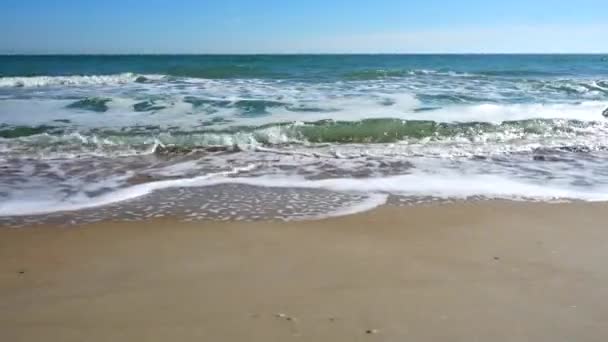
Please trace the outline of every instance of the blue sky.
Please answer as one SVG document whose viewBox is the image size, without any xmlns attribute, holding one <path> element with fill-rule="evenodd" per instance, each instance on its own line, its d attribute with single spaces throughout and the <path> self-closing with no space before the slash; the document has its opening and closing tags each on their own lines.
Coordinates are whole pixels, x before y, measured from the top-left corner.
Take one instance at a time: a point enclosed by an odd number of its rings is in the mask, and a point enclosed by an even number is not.
<svg viewBox="0 0 608 342">
<path fill-rule="evenodd" d="M 378 0 L 372 1 L 290 0 L 172 0 L 0 0 L 0 53 L 340 53 L 345 53 L 483 52 L 608 52 L 608 0 L 512 0 L 508 1 L 478 0 L 433 0 L 418 1 Z"/>
</svg>

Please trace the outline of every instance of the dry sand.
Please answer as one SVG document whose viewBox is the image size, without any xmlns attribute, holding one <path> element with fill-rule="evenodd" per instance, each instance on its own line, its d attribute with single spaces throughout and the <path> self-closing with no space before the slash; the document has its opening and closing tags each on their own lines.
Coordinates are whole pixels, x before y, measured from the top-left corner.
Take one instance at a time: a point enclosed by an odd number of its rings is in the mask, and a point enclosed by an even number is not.
<svg viewBox="0 0 608 342">
<path fill-rule="evenodd" d="M 167 220 L 138 223 L 108 223 L 68 229 L 52 227 L 0 230 L 0 341 L 64 341 L 437 341 L 608 341 L 608 204 L 542 204 L 499 202 L 467 202 L 454 204 L 400 208 L 386 207 L 364 214 L 312 222 L 280 223 L 210 223 L 185 224 Z"/>
</svg>

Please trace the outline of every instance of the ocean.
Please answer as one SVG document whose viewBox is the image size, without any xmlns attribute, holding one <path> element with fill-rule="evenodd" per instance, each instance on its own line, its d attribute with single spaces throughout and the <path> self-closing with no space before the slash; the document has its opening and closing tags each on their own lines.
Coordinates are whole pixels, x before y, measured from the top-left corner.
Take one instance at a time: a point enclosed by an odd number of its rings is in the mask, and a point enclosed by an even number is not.
<svg viewBox="0 0 608 342">
<path fill-rule="evenodd" d="M 601 113 L 608 107 L 608 55 L 227 55 L 72 56 L 0 56 L 0 225 L 17 226 L 51 222 L 69 224 L 107 220 L 139 220 L 161 217 L 177 217 L 183 220 L 291 220 L 330 217 L 363 211 L 382 205 L 410 205 L 437 201 L 502 199 L 525 201 L 608 201 L 608 121 Z"/>
</svg>

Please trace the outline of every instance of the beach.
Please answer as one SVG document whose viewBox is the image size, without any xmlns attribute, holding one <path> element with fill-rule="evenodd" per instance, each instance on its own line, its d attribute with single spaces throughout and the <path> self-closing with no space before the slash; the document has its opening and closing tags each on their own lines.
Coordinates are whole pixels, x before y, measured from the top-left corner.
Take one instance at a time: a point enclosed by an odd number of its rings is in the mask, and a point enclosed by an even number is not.
<svg viewBox="0 0 608 342">
<path fill-rule="evenodd" d="M 608 27 L 605 17 L 608 1 L 571 2 L 547 1 L 373 1 L 352 3 L 335 1 L 21 1 L 5 1 L 0 12 L 0 342 L 278 342 L 289 341 L 334 342 L 606 342 L 608 337 Z"/>
<path fill-rule="evenodd" d="M 606 299 L 608 295 L 606 204 L 600 202 L 542 203 L 484 200 L 402 206 L 383 206 L 372 211 L 321 220 L 295 221 L 226 222 L 204 221 L 188 223 L 169 217 L 139 222 L 102 222 L 71 227 L 39 226 L 20 228 L 0 228 L 0 341 L 287 341 L 605 341 L 608 334 Z"/>
<path fill-rule="evenodd" d="M 608 334 L 607 286 L 608 119 L 602 114 L 608 106 L 608 65 L 603 54 L 376 54 L 180 55 L 0 55 L 0 342 L 43 341 L 325 341 L 606 341 Z"/>
</svg>

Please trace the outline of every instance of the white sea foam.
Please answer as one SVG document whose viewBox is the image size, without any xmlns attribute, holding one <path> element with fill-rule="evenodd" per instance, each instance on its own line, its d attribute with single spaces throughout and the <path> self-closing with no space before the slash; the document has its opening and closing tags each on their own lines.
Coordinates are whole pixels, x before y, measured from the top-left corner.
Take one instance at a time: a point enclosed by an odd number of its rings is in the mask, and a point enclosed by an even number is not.
<svg viewBox="0 0 608 342">
<path fill-rule="evenodd" d="M 498 124 L 507 121 L 515 121 L 533 119 L 566 119 L 584 121 L 607 121 L 601 114 L 604 109 L 608 106 L 608 102 L 595 101 L 593 102 L 585 102 L 578 104 L 499 104 L 459 105 L 451 106 L 432 111 L 417 113 L 414 115 L 406 115 L 405 118 L 411 119 L 430 120 L 441 122 L 486 122 Z"/>
<path fill-rule="evenodd" d="M 281 108 L 268 110 L 273 115 L 250 118 L 239 118 L 238 123 L 252 126 L 269 124 L 279 122 L 311 122 L 330 119 L 336 121 L 356 121 L 375 118 L 389 118 L 405 120 L 418 120 L 448 123 L 483 122 L 498 124 L 509 121 L 516 121 L 534 119 L 562 119 L 584 121 L 596 121 L 607 122 L 606 118 L 602 116 L 602 112 L 608 106 L 608 102 L 595 101 L 578 104 L 505 104 L 453 105 L 435 110 L 419 112 L 414 111 L 418 103 L 415 98 L 407 94 L 402 94 L 398 96 L 386 97 L 386 99 L 396 99 L 395 105 L 384 105 L 378 100 L 341 100 L 327 101 L 323 105 L 338 108 L 335 112 L 295 113 Z"/>
<path fill-rule="evenodd" d="M 339 192 L 368 195 L 367 200 L 323 216 L 341 216 L 372 209 L 385 203 L 387 194 L 406 196 L 431 197 L 450 199 L 464 199 L 475 196 L 493 199 L 532 200 L 540 200 L 544 201 L 561 200 L 608 201 L 608 187 L 587 189 L 574 187 L 567 184 L 551 183 L 546 184 L 534 183 L 503 175 L 477 174 L 468 174 L 446 171 L 439 173 L 417 173 L 394 176 L 361 179 L 349 178 L 338 178 L 310 180 L 299 177 L 271 176 L 251 177 L 227 177 L 252 170 L 256 167 L 251 165 L 244 168 L 237 168 L 231 171 L 183 179 L 173 179 L 140 184 L 124 188 L 93 198 L 81 194 L 65 201 L 10 200 L 0 204 L 0 216 L 21 216 L 45 214 L 62 211 L 70 211 L 97 207 L 134 199 L 162 189 L 173 188 L 203 187 L 225 184 L 238 184 L 254 186 L 280 188 L 320 189 Z"/>
<path fill-rule="evenodd" d="M 215 123 L 210 127 L 219 129 L 234 126 L 258 126 L 276 123 L 295 122 L 313 122 L 323 120 L 328 120 L 352 122 L 368 119 L 388 118 L 406 120 L 424 120 L 447 123 L 484 122 L 495 124 L 499 124 L 503 122 L 533 119 L 561 119 L 585 121 L 607 121 L 601 114 L 608 105 L 607 101 L 590 101 L 574 104 L 570 103 L 548 104 L 475 104 L 449 105 L 435 110 L 421 111 L 416 110 L 421 104 L 417 98 L 410 93 L 386 94 L 375 94 L 371 93 L 360 97 L 349 97 L 339 98 L 329 97 L 312 100 L 292 98 L 282 99 L 288 106 L 282 106 L 266 108 L 268 115 L 244 116 L 237 107 L 216 108 L 214 118 L 220 117 L 229 121 Z M 299 112 L 289 108 L 304 105 L 319 109 L 315 111 Z M 165 112 L 178 117 L 184 112 L 173 110 Z M 230 98 L 234 102 L 241 100 L 256 100 L 248 98 Z"/>
<path fill-rule="evenodd" d="M 428 156 L 451 157 L 480 155 L 487 156 L 519 152 L 532 152 L 539 148 L 558 148 L 564 146 L 579 146 L 594 150 L 604 150 L 608 145 L 608 121 L 599 114 L 592 114 L 603 107 L 603 103 L 586 103 L 579 105 L 567 105 L 543 106 L 538 110 L 523 111 L 535 106 L 524 106 L 520 113 L 506 105 L 493 108 L 491 119 L 499 120 L 500 116 L 517 115 L 533 118 L 537 115 L 547 118 L 566 114 L 584 123 L 572 123 L 564 119 L 542 123 L 507 125 L 499 127 L 481 127 L 461 128 L 454 134 L 423 136 L 404 136 L 402 140 L 389 144 L 337 144 L 329 145 L 309 144 L 299 127 L 302 123 L 268 126 L 263 128 L 228 131 L 217 131 L 221 128 L 229 128 L 230 124 L 206 127 L 206 131 L 187 131 L 200 116 L 188 115 L 179 116 L 161 112 L 150 115 L 146 113 L 136 113 L 132 116 L 124 115 L 122 109 L 111 109 L 105 113 L 87 113 L 73 112 L 68 115 L 52 115 L 53 111 L 63 112 L 68 101 L 44 101 L 39 104 L 35 101 L 29 105 L 30 111 L 20 111 L 22 100 L 9 100 L 4 109 L 0 107 L 0 116 L 6 112 L 7 123 L 17 126 L 30 123 L 34 126 L 47 124 L 53 126 L 58 124 L 42 120 L 49 117 L 69 119 L 71 123 L 84 128 L 75 132 L 68 130 L 62 135 L 44 134 L 14 139 L 0 139 L 0 149 L 8 153 L 21 153 L 25 156 L 34 156 L 47 159 L 89 155 L 113 157 L 132 154 L 153 153 L 155 144 L 183 146 L 238 146 L 242 149 L 269 152 L 267 145 L 275 145 L 272 150 L 275 154 L 292 155 L 298 154 L 315 158 L 340 154 L 353 157 L 365 152 L 378 157 L 401 156 Z M 184 126 L 185 133 L 154 132 L 133 134 L 121 134 L 120 128 L 143 124 Z M 439 120 L 460 114 L 457 108 L 448 108 L 437 114 L 427 113 Z M 266 120 L 274 120 L 270 116 L 260 120 L 256 118 L 246 119 L 252 125 L 262 124 Z M 88 128 L 109 128 L 118 134 L 88 131 Z M 275 146 L 295 142 L 299 147 L 287 148 Z M 489 112 L 480 111 L 478 117 L 468 117 L 476 122 Z M 470 106 L 460 106 L 461 111 L 472 110 Z M 20 112 L 26 115 L 11 116 L 11 112 Z M 120 104 L 118 108 L 127 108 L 128 104 Z M 410 118 L 416 118 L 417 113 L 410 113 Z M 107 121 L 117 127 L 108 127 Z M 322 131 L 323 126 L 313 128 Z M 252 154 L 252 158 L 260 157 Z"/>
<path fill-rule="evenodd" d="M 608 105 L 607 81 L 595 78 L 530 78 L 490 77 L 420 69 L 401 77 L 325 82 L 264 79 L 205 79 L 151 75 L 124 74 L 87 76 L 0 77 L 0 128 L 5 138 L 0 138 L 0 161 L 11 168 L 0 175 L 0 215 L 29 215 L 91 208 L 134 199 L 161 189 L 181 187 L 202 187 L 230 183 L 267 187 L 295 187 L 358 194 L 363 198 L 323 216 L 359 212 L 384 203 L 388 194 L 448 198 L 476 197 L 548 200 L 556 199 L 607 200 L 606 149 L 608 145 L 608 120 L 600 114 Z M 383 140 L 381 128 L 398 121 L 370 122 L 361 125 L 320 123 L 302 128 L 306 123 L 322 120 L 357 122 L 363 119 L 429 120 L 449 125 L 428 125 L 432 129 L 415 131 L 416 124 L 407 121 L 392 139 Z M 185 148 L 216 145 L 241 147 L 242 152 L 174 154 L 148 157 L 162 144 Z M 88 108 L 75 102 L 88 98 L 110 99 L 105 108 Z M 133 173 L 146 179 L 171 178 L 131 186 L 124 175 Z M 497 124 L 531 119 L 550 119 L 497 126 L 451 124 L 478 122 Z M 234 172 L 247 172 L 247 178 L 216 172 L 235 168 Z M 28 130 L 18 126 L 35 128 L 29 132 L 47 132 L 28 136 Z M 241 167 L 255 163 L 256 170 Z M 369 126 L 372 137 L 364 135 Z M 370 142 L 392 141 L 380 144 Z"/>
<path fill-rule="evenodd" d="M 124 73 L 120 74 L 109 75 L 71 76 L 41 76 L 19 77 L 0 77 L 0 87 L 34 87 L 57 86 L 79 86 L 102 85 L 119 85 L 134 82 L 140 76 L 132 73 Z M 146 79 L 158 79 L 163 76 L 157 75 L 145 75 Z"/>
<path fill-rule="evenodd" d="M 47 200 L 25 199 L 21 198 L 6 201 L 0 204 L 0 216 L 18 216 L 47 214 L 62 211 L 72 211 L 103 206 L 133 199 L 149 194 L 154 191 L 167 188 L 178 187 L 190 187 L 205 184 L 206 180 L 216 177 L 232 175 L 251 170 L 256 167 L 254 164 L 243 168 L 236 168 L 230 171 L 216 173 L 185 179 L 166 180 L 140 184 L 116 190 L 109 193 L 92 198 L 81 192 L 80 194 L 72 197 L 65 201 L 57 200 Z"/>
<path fill-rule="evenodd" d="M 364 212 L 372 210 L 383 205 L 387 203 L 388 195 L 386 194 L 372 193 L 374 194 L 369 194 L 366 198 L 349 206 L 341 208 L 337 210 L 327 212 L 322 214 L 314 215 L 295 215 L 290 219 L 297 220 L 317 220 L 330 218 L 335 217 L 346 216 Z"/>
<path fill-rule="evenodd" d="M 256 178 L 237 178 L 204 180 L 204 185 L 231 183 L 244 184 L 257 186 L 278 187 L 315 188 L 337 191 L 372 193 L 388 193 L 407 196 L 428 196 L 442 198 L 466 198 L 474 196 L 480 196 L 497 199 L 532 199 L 541 200 L 564 199 L 574 199 L 588 201 L 608 201 L 608 188 L 586 191 L 572 187 L 530 183 L 500 175 L 465 175 L 458 173 L 443 172 L 436 174 L 412 174 L 375 178 L 358 179 L 352 178 L 345 178 L 314 180 L 307 180 L 295 178 L 279 178 L 268 176 Z"/>
</svg>

